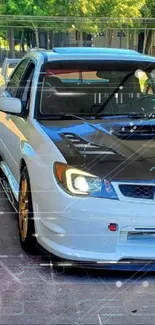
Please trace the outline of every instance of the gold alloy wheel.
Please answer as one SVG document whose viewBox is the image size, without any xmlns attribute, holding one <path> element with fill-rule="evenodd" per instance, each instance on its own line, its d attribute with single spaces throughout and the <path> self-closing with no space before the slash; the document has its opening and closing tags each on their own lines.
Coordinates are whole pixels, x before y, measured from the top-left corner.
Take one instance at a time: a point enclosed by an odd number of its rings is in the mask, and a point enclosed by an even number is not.
<svg viewBox="0 0 155 325">
<path fill-rule="evenodd" d="M 27 236 L 28 224 L 28 186 L 26 178 L 21 181 L 20 193 L 19 198 L 19 228 L 22 241 L 24 241 L 25 240 Z"/>
</svg>

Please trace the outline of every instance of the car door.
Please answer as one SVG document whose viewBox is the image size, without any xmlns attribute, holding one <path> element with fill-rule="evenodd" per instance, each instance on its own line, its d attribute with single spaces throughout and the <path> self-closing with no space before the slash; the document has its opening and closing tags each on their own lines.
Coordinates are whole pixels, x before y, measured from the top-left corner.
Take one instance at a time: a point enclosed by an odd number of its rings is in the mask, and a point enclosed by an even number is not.
<svg viewBox="0 0 155 325">
<path fill-rule="evenodd" d="M 3 160 L 9 165 L 11 165 L 12 158 L 9 150 L 12 144 L 10 137 L 10 133 L 13 128 L 10 118 L 10 115 L 3 112 L 0 112 L 0 153 Z M 16 95 L 17 90 L 20 84 L 21 79 L 27 65 L 29 63 L 28 60 L 23 60 L 19 65 L 14 71 L 6 88 L 1 95 L 2 96 L 10 96 L 15 97 Z M 8 145 L 9 141 L 10 143 L 9 147 Z"/>
<path fill-rule="evenodd" d="M 16 180 L 18 181 L 19 172 L 20 150 L 20 144 L 22 140 L 26 140 L 24 133 L 24 130 L 26 126 L 26 117 L 22 117 L 15 115 L 11 114 L 7 114 L 0 112 L 0 137 L 2 145 L 2 152 L 3 158 L 12 172 Z M 8 85 L 4 94 L 4 96 L 15 97 L 21 99 L 23 109 L 27 111 L 27 115 L 28 117 L 29 106 L 30 90 L 30 86 L 33 75 L 34 69 L 35 69 L 35 65 L 32 61 L 27 59 L 22 61 L 13 74 Z"/>
</svg>

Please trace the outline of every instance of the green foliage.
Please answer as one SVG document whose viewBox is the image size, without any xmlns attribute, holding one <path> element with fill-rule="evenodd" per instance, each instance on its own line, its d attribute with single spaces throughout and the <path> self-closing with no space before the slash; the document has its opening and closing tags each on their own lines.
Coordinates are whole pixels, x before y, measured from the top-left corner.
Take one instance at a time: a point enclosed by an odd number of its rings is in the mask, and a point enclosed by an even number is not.
<svg viewBox="0 0 155 325">
<path fill-rule="evenodd" d="M 155 0 L 143 0 L 139 1 L 135 0 L 0 0 L 0 14 L 7 15 L 13 15 L 38 16 L 61 17 L 66 17 L 62 22 L 57 23 L 54 19 L 49 21 L 42 19 L 42 22 L 37 22 L 33 21 L 33 18 L 28 21 L 17 21 L 13 23 L 16 25 L 21 26 L 21 29 L 27 26 L 36 33 L 38 27 L 48 28 L 55 33 L 60 31 L 63 32 L 70 31 L 75 29 L 82 32 L 97 33 L 108 28 L 121 28 L 125 30 L 128 27 L 136 28 L 138 25 L 132 18 L 147 17 L 155 17 Z M 7 26 L 12 25 L 12 22 L 4 19 L 3 24 Z M 112 19 L 103 20 L 99 17 L 111 18 Z M 70 22 L 66 19 L 70 16 Z M 1 32 L 2 36 L 3 32 Z"/>
<path fill-rule="evenodd" d="M 74 22 L 75 23 L 61 22 L 63 23 L 46 22 L 40 23 L 40 27 L 43 25 L 51 28 L 55 31 L 71 31 L 73 23 L 78 31 L 92 32 L 96 32 L 102 30 L 107 27 L 120 27 L 126 24 L 134 25 L 131 19 L 126 20 L 128 17 L 133 18 L 140 17 L 144 10 L 148 12 L 148 15 L 155 13 L 155 7 L 154 0 L 143 0 L 139 1 L 135 0 L 70 0 L 11 0 L 1 0 L 0 9 L 0 14 L 13 15 L 41 16 L 72 17 Z M 105 23 L 100 21 L 99 17 L 110 17 L 114 19 Z M 29 25 L 34 29 L 34 23 Z M 80 19 L 80 17 L 85 18 L 85 21 Z M 116 20 L 117 17 L 120 20 Z"/>
<path fill-rule="evenodd" d="M 0 8 L 0 12 L 3 14 L 10 15 L 43 15 L 45 11 L 46 5 L 46 0 L 44 0 L 44 2 L 40 0 L 2 0 L 2 4 Z"/>
<path fill-rule="evenodd" d="M 145 0 L 144 6 L 142 8 L 142 15 L 143 17 L 154 18 L 155 16 L 155 1 L 153 0 Z"/>
</svg>

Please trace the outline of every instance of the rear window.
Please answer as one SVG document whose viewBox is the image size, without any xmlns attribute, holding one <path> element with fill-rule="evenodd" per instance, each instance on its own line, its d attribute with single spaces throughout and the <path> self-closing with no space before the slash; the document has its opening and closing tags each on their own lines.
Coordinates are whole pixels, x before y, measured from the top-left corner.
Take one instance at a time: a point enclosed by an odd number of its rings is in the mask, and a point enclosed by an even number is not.
<svg viewBox="0 0 155 325">
<path fill-rule="evenodd" d="M 47 76 L 49 77 L 54 75 L 58 77 L 62 82 L 76 82 L 80 83 L 89 82 L 105 82 L 107 81 L 97 76 L 97 72 L 95 71 L 83 71 L 65 70 L 50 70 L 50 69 L 46 71 L 46 78 Z"/>
</svg>

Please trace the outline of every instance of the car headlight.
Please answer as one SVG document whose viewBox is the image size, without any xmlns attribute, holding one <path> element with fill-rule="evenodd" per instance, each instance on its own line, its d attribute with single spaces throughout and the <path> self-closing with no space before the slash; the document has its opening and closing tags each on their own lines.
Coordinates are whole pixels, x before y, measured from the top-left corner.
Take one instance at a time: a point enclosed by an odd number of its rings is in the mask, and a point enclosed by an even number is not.
<svg viewBox="0 0 155 325">
<path fill-rule="evenodd" d="M 118 199 L 118 197 L 112 185 L 109 181 L 100 179 L 100 178 L 96 176 L 68 165 L 63 163 L 55 163 L 54 166 L 54 173 L 57 181 L 62 188 L 70 194 L 73 195 L 87 196 L 96 197 L 100 197 L 114 199 Z"/>
</svg>

